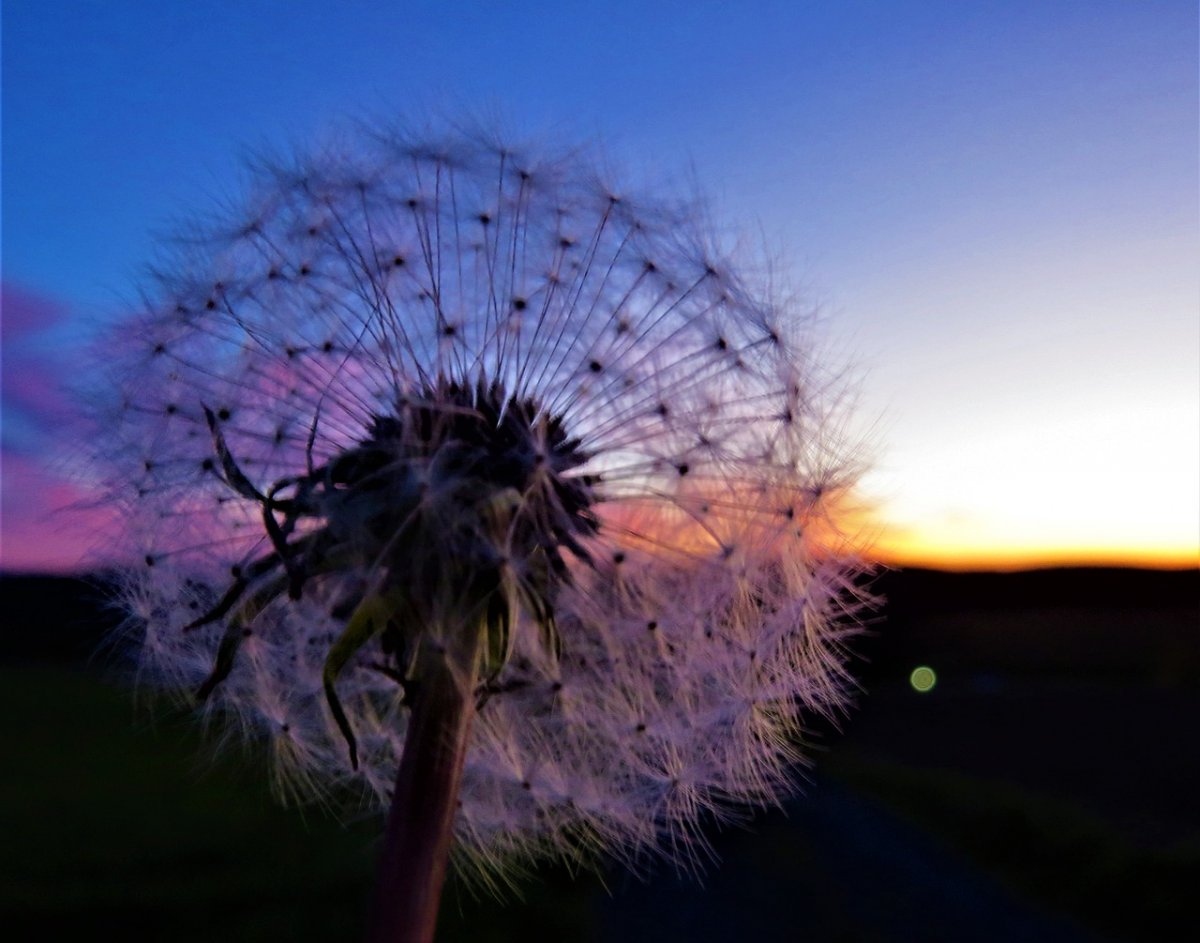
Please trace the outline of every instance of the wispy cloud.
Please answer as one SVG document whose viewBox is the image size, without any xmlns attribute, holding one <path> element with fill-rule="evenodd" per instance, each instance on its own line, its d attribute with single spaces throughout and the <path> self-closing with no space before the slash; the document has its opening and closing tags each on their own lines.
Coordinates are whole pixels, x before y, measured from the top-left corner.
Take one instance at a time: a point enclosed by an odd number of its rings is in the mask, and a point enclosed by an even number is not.
<svg viewBox="0 0 1200 943">
<path fill-rule="evenodd" d="M 59 301 L 8 283 L 0 286 L 0 526 L 0 569 L 26 571 L 69 570 L 78 568 L 105 529 L 110 517 L 103 509 L 89 506 L 87 486 L 69 476 L 61 460 L 62 448 L 72 429 L 77 429 L 76 413 L 64 380 L 81 367 L 68 342 L 71 312 Z"/>
</svg>

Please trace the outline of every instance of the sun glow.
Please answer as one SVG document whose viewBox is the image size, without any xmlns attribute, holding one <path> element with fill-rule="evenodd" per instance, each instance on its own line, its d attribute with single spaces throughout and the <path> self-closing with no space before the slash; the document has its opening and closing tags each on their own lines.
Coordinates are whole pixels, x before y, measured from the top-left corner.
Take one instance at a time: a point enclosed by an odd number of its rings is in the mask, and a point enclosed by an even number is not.
<svg viewBox="0 0 1200 943">
<path fill-rule="evenodd" d="M 910 541 L 899 539 L 878 542 L 870 555 L 877 561 L 889 566 L 930 568 L 948 570 L 1014 570 L 1060 566 L 1126 566 L 1171 569 L 1200 567 L 1200 551 L 1194 547 L 1101 546 L 1065 545 L 1041 546 L 1030 545 L 964 546 L 924 541 L 918 538 Z"/>
<path fill-rule="evenodd" d="M 1198 566 L 1200 560 L 1200 425 L 1188 391 L 1181 386 L 1129 403 L 1117 397 L 1089 404 L 1046 402 L 1040 407 L 968 415 L 947 403 L 938 423 L 887 455 L 863 485 L 874 502 L 877 533 L 872 555 L 883 561 L 952 569 L 1062 565 Z"/>
</svg>

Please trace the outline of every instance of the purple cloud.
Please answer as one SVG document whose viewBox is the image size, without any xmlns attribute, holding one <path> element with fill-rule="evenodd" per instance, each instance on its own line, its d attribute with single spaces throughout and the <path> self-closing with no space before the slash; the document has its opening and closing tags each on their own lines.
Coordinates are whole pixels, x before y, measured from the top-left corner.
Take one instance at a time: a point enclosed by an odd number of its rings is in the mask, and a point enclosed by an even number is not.
<svg viewBox="0 0 1200 943">
<path fill-rule="evenodd" d="M 61 342 L 70 326 L 68 307 L 56 300 L 8 283 L 0 285 L 0 533 L 0 570 L 68 570 L 77 568 L 112 522 L 103 508 L 89 507 L 87 485 L 66 476 L 59 458 L 64 432 L 75 425 L 71 398 L 66 391 L 64 379 L 80 366 L 71 363 L 70 345 Z"/>
</svg>

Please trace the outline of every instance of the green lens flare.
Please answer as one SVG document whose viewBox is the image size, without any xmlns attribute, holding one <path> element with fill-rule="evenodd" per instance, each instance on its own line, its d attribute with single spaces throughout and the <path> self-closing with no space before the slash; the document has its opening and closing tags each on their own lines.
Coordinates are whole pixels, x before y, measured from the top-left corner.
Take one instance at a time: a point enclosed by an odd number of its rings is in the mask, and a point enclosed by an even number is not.
<svg viewBox="0 0 1200 943">
<path fill-rule="evenodd" d="M 937 682 L 937 677 L 933 669 L 927 666 L 919 666 L 912 671 L 910 675 L 910 683 L 913 689 L 920 693 L 927 693 L 933 689 Z"/>
</svg>

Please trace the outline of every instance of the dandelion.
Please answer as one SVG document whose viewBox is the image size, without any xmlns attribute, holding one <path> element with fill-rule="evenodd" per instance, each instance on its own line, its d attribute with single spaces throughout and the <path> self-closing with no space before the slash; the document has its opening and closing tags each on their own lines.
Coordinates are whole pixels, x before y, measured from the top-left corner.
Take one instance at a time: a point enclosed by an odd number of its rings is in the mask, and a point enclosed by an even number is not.
<svg viewBox="0 0 1200 943">
<path fill-rule="evenodd" d="M 429 939 L 448 854 L 487 883 L 518 861 L 545 855 L 579 863 L 612 857 L 637 868 L 651 850 L 688 867 L 706 851 L 702 825 L 778 799 L 793 786 L 806 718 L 838 712 L 848 695 L 845 641 L 854 630 L 856 565 L 837 549 L 830 513 L 853 480 L 834 430 L 835 404 L 813 358 L 806 319 L 746 281 L 688 202 L 644 199 L 615 188 L 576 153 L 525 150 L 479 135 L 448 131 L 423 137 L 368 133 L 285 167 L 259 168 L 240 214 L 189 235 L 121 333 L 135 348 L 121 360 L 120 413 L 103 453 L 136 560 L 121 589 L 142 680 L 176 690 L 228 730 L 265 743 L 279 792 L 297 800 L 349 793 L 389 814 L 373 917 L 375 938 Z"/>
</svg>

